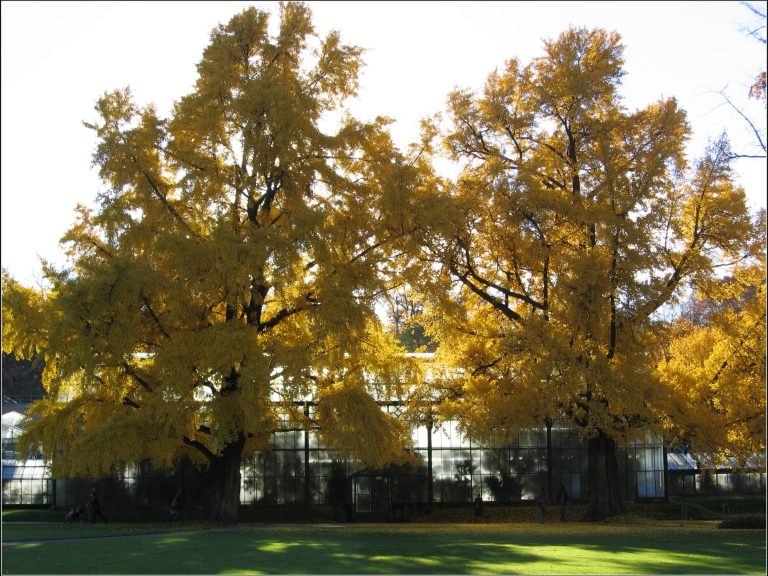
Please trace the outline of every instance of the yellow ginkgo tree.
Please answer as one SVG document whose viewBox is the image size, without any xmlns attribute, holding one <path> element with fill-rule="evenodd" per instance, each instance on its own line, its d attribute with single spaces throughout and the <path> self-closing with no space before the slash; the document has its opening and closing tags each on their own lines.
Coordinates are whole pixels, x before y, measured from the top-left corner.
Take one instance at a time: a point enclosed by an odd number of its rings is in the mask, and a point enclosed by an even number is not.
<svg viewBox="0 0 768 576">
<path fill-rule="evenodd" d="M 402 396 L 411 371 L 392 338 L 384 334 L 373 306 L 388 284 L 392 257 L 409 228 L 405 207 L 418 175 L 413 162 L 396 151 L 386 130 L 387 118 L 363 124 L 345 112 L 344 100 L 356 93 L 362 49 L 343 44 L 335 31 L 322 38 L 314 32 L 309 7 L 298 2 L 279 5 L 279 24 L 271 34 L 267 12 L 249 8 L 213 30 L 199 65 L 195 88 L 176 102 L 169 118 L 161 118 L 152 106 L 138 107 L 127 88 L 104 94 L 97 102 L 98 119 L 88 125 L 98 138 L 93 160 L 106 187 L 95 210 L 79 208 L 79 218 L 64 238 L 71 264 L 61 270 L 46 268 L 46 290 L 30 290 L 3 273 L 3 350 L 27 358 L 36 355 L 45 361 L 46 398 L 33 405 L 24 442 L 42 444 L 57 476 L 102 476 L 143 458 L 165 467 L 181 457 L 192 457 L 208 467 L 211 479 L 211 518 L 236 522 L 240 492 L 239 469 L 243 455 L 265 444 L 279 417 L 306 418 L 300 402 L 318 402 L 317 421 L 329 445 L 377 467 L 400 457 L 410 437 L 403 424 L 380 410 L 376 398 Z"/>
<path fill-rule="evenodd" d="M 761 233 L 755 252 L 756 257 L 736 266 L 732 276 L 699 286 L 695 294 L 695 301 L 704 304 L 693 308 L 697 313 L 680 316 L 671 327 L 669 345 L 662 348 L 658 368 L 658 378 L 670 388 L 670 405 L 667 410 L 666 433 L 669 438 L 676 438 L 693 453 L 702 466 L 731 465 L 727 458 L 734 458 L 742 465 L 765 465 L 766 377 L 766 275 L 765 252 L 765 212 L 762 210 L 758 228 Z"/>
<path fill-rule="evenodd" d="M 683 152 L 689 132 L 685 114 L 673 98 L 663 98 L 639 110 L 626 110 L 619 93 L 624 61 L 619 34 L 573 27 L 545 44 L 543 55 L 526 65 L 514 58 L 489 76 L 481 94 L 459 89 L 450 94 L 442 141 L 449 157 L 461 164 L 460 174 L 420 200 L 417 221 L 420 248 L 408 281 L 423 291 L 430 336 L 439 343 L 437 363 L 450 368 L 443 379 L 434 379 L 432 395 L 441 397 L 437 410 L 445 417 L 458 418 L 475 438 L 499 442 L 520 427 L 562 422 L 579 430 L 588 444 L 590 516 L 601 519 L 622 510 L 615 448 L 650 430 L 662 431 L 670 389 L 656 373 L 657 352 L 664 336 L 661 312 L 693 286 L 713 281 L 720 265 L 749 256 L 755 229 L 745 203 L 744 192 L 731 181 L 727 138 L 715 142 L 691 169 Z"/>
</svg>

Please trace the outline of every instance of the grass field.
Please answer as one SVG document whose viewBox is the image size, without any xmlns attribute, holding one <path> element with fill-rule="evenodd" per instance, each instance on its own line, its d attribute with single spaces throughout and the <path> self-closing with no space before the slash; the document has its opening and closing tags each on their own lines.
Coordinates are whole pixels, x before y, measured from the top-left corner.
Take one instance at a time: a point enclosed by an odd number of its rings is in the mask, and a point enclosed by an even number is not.
<svg viewBox="0 0 768 576">
<path fill-rule="evenodd" d="M 453 525 L 417 524 L 308 525 L 296 526 L 250 525 L 201 531 L 199 524 L 104 524 L 65 526 L 61 524 L 20 524 L 3 522 L 3 542 L 21 542 L 3 547 L 2 574 L 235 574 L 239 573 L 372 574 L 442 573 L 463 574 L 511 573 L 522 574 L 692 574 L 765 574 L 765 530 L 719 530 L 713 522 L 649 522 L 645 524 L 586 524 L 582 523 Z M 180 530 L 175 533 L 155 533 L 170 528 Z M 93 539 L 94 535 L 114 538 Z"/>
</svg>

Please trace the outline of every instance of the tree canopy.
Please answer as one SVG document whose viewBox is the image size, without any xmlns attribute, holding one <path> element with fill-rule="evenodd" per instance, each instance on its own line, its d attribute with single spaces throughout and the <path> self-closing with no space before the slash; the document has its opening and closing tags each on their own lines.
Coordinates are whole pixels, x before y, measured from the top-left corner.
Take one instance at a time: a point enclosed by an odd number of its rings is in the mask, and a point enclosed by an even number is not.
<svg viewBox="0 0 768 576">
<path fill-rule="evenodd" d="M 765 250 L 765 211 L 757 225 L 759 236 L 755 258 L 735 267 L 733 277 L 696 287 L 695 302 L 709 302 L 709 312 L 702 321 L 694 322 L 683 316 L 677 319 L 670 328 L 669 344 L 663 348 L 658 367 L 660 380 L 670 387 L 674 401 L 667 414 L 665 430 L 667 437 L 684 440 L 703 466 L 727 463 L 726 457 L 735 458 L 744 465 L 755 462 L 765 452 L 766 376 L 766 283 Z"/>
<path fill-rule="evenodd" d="M 374 312 L 374 303 L 388 282 L 388 262 L 408 227 L 402 212 L 413 177 L 408 162 L 394 149 L 383 118 L 363 124 L 344 111 L 343 101 L 356 91 L 362 50 L 342 43 L 337 32 L 317 38 L 307 5 L 281 3 L 279 30 L 274 38 L 268 32 L 269 13 L 248 9 L 215 29 L 199 64 L 195 90 L 177 101 L 169 118 L 159 118 L 153 106 L 138 107 L 128 88 L 106 93 L 97 103 L 98 120 L 87 124 L 98 140 L 93 160 L 108 187 L 94 212 L 80 206 L 78 220 L 64 238 L 73 265 L 63 270 L 46 269 L 50 287 L 45 293 L 26 289 L 3 274 L 3 348 L 24 357 L 38 351 L 45 360 L 46 399 L 34 407 L 25 440 L 42 443 L 57 476 L 110 474 L 123 464 L 146 457 L 162 467 L 185 455 L 206 462 L 213 478 L 212 518 L 236 520 L 241 455 L 263 445 L 282 419 L 294 423 L 306 418 L 303 401 L 319 403 L 315 419 L 328 445 L 376 466 L 400 457 L 409 438 L 402 423 L 379 410 L 373 396 L 397 397 L 409 382 L 412 370 Z M 321 121 L 338 129 L 322 131 Z"/>
<path fill-rule="evenodd" d="M 618 34 L 573 27 L 545 45 L 544 55 L 526 65 L 514 58 L 490 75 L 481 94 L 458 89 L 449 96 L 449 120 L 441 138 L 449 156 L 463 165 L 459 177 L 434 190 L 431 206 L 441 205 L 441 210 L 423 209 L 419 221 L 420 255 L 414 267 L 427 301 L 430 333 L 440 344 L 437 362 L 452 369 L 442 381 L 440 413 L 460 419 L 475 437 L 498 441 L 522 426 L 543 425 L 558 420 L 576 427 L 589 442 L 591 514 L 597 518 L 620 511 L 614 449 L 650 429 L 661 432 L 671 392 L 688 396 L 687 385 L 660 379 L 654 352 L 664 337 L 658 311 L 676 302 L 688 288 L 716 283 L 719 267 L 755 255 L 755 228 L 745 205 L 744 191 L 732 182 L 729 164 L 731 157 L 726 137 L 716 141 L 690 171 L 683 149 L 690 129 L 674 98 L 665 98 L 635 112 L 624 109 L 618 90 L 623 72 L 623 48 Z M 765 281 L 764 262 L 754 272 Z"/>
<path fill-rule="evenodd" d="M 481 93 L 459 88 L 449 95 L 446 121 L 426 120 L 421 141 L 404 154 L 391 143 L 386 118 L 361 123 L 343 105 L 357 91 L 362 49 L 342 43 L 337 31 L 318 38 L 307 5 L 284 3 L 276 35 L 269 34 L 269 13 L 250 8 L 214 29 L 199 64 L 195 88 L 177 101 L 168 119 L 134 102 L 129 87 L 105 93 L 96 105 L 94 163 L 107 187 L 94 211 L 80 206 L 78 219 L 64 238 L 71 264 L 60 270 L 46 264 L 46 289 L 28 289 L 3 272 L 3 350 L 20 358 L 41 357 L 46 398 L 34 406 L 24 442 L 42 444 L 57 476 L 104 476 L 142 458 L 164 467 L 186 456 L 209 467 L 212 518 L 236 521 L 240 462 L 282 425 L 318 426 L 327 445 L 377 468 L 404 458 L 411 423 L 424 418 L 457 418 L 475 439 L 498 443 L 520 428 L 561 422 L 577 428 L 589 444 L 591 514 L 597 519 L 621 511 L 615 449 L 648 430 L 693 439 L 706 451 L 764 449 L 765 307 L 765 220 L 753 220 L 731 175 L 729 141 L 723 135 L 692 166 L 683 152 L 690 128 L 674 97 L 631 111 L 618 95 L 625 60 L 619 34 L 573 27 L 545 44 L 543 55 L 526 64 L 514 58 L 490 74 Z M 386 297 L 406 345 L 439 347 L 428 383 L 375 312 Z M 675 308 L 690 292 L 717 302 L 703 324 L 671 323 L 662 312 Z M 412 400 L 406 419 L 397 420 L 380 409 L 378 399 Z M 457 178 L 440 177 L 432 163 L 441 153 L 461 167 Z"/>
</svg>

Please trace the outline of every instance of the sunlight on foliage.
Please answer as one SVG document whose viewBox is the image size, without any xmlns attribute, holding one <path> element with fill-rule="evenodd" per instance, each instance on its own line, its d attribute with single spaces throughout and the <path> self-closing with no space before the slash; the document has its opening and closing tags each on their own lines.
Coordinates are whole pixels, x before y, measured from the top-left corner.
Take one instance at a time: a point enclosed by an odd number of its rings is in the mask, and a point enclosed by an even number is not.
<svg viewBox="0 0 768 576">
<path fill-rule="evenodd" d="M 596 518 L 621 510 L 617 495 L 614 446 L 627 444 L 644 431 L 670 430 L 677 423 L 703 440 L 703 428 L 713 432 L 699 448 L 725 450 L 730 443 L 758 452 L 764 444 L 765 397 L 755 385 L 764 379 L 764 316 L 729 320 L 750 328 L 755 347 L 738 344 L 745 335 L 712 333 L 693 349 L 722 352 L 706 361 L 718 366 L 739 348 L 741 369 L 734 366 L 717 385 L 729 388 L 728 394 L 713 394 L 710 413 L 689 410 L 703 399 L 697 389 L 714 376 L 712 365 L 695 370 L 679 365 L 679 377 L 657 370 L 657 353 L 664 348 L 668 333 L 656 313 L 664 306 L 677 303 L 691 290 L 712 286 L 737 263 L 755 266 L 761 224 L 753 220 L 746 207 L 744 191 L 732 183 L 729 143 L 723 135 L 691 166 L 683 153 L 690 130 L 685 115 L 674 98 L 663 98 L 639 110 L 626 110 L 617 91 L 624 73 L 624 48 L 617 33 L 572 27 L 545 45 L 544 54 L 527 65 L 514 58 L 490 74 L 481 92 L 457 88 L 448 98 L 449 117 L 441 124 L 442 145 L 461 170 L 457 179 L 436 185 L 418 203 L 418 256 L 406 278 L 421 293 L 428 336 L 440 343 L 436 362 L 446 367 L 424 396 L 438 399 L 437 418 L 457 418 L 479 442 L 505 440 L 523 426 L 542 426 L 557 421 L 573 426 L 589 441 L 590 491 Z M 754 290 L 765 283 L 764 270 L 750 284 Z M 701 417 L 686 428 L 685 419 Z M 694 344 L 680 342 L 680 351 Z"/>
<path fill-rule="evenodd" d="M 66 271 L 47 270 L 48 292 L 25 288 L 3 273 L 3 347 L 19 357 L 44 359 L 47 397 L 32 407 L 23 445 L 41 444 L 57 477 L 107 475 L 143 458 L 165 467 L 186 456 L 206 465 L 219 480 L 214 495 L 214 517 L 236 519 L 239 490 L 235 481 L 243 451 L 263 448 L 282 417 L 292 414 L 294 400 L 320 401 L 327 443 L 358 455 L 377 454 L 377 466 L 401 454 L 408 434 L 400 422 L 375 411 L 373 396 L 384 388 L 398 395 L 417 372 L 398 361 L 402 351 L 386 337 L 373 309 L 378 297 L 391 284 L 392 263 L 410 226 L 408 204 L 419 172 L 394 148 L 383 117 L 364 124 L 343 109 L 344 100 L 356 93 L 363 49 L 343 44 L 337 31 L 321 39 L 314 31 L 308 6 L 298 3 L 282 3 L 276 37 L 268 31 L 269 13 L 250 7 L 215 29 L 198 65 L 198 78 L 192 91 L 177 101 L 170 118 L 160 118 L 154 107 L 137 105 L 129 87 L 105 93 L 96 104 L 97 119 L 86 123 L 98 139 L 93 160 L 106 187 L 95 210 L 78 207 L 78 219 L 63 239 L 71 261 Z M 319 126 L 326 117 L 338 119 L 337 131 L 324 133 Z"/>
</svg>

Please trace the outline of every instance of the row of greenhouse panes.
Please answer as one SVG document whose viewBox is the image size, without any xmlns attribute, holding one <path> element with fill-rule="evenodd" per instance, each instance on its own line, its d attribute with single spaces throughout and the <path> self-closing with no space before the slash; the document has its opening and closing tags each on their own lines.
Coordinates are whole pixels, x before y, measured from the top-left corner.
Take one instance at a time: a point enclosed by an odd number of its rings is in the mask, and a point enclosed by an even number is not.
<svg viewBox="0 0 768 576">
<path fill-rule="evenodd" d="M 509 445 L 494 449 L 483 447 L 467 438 L 455 423 L 448 422 L 431 431 L 432 463 L 431 503 L 469 502 L 479 494 L 485 501 L 508 502 L 534 499 L 541 486 L 553 493 L 562 483 L 573 499 L 587 499 L 587 446 L 574 431 L 552 426 L 549 439 L 551 453 L 547 452 L 547 429 L 522 430 Z M 324 449 L 317 431 L 290 430 L 274 433 L 271 450 L 258 453 L 244 462 L 241 469 L 241 503 L 246 504 L 303 504 L 308 496 L 310 503 L 337 503 L 350 499 L 349 477 L 366 472 L 360 464 L 342 459 L 337 453 Z M 627 499 L 664 497 L 664 451 L 658 439 L 648 433 L 645 438 L 618 452 L 619 472 L 622 496 Z M 121 506 L 147 505 L 153 497 L 165 505 L 180 482 L 177 474 L 153 472 L 145 466 L 138 466 L 111 480 L 104 505 Z M 392 502 L 430 502 L 429 469 L 429 430 L 422 426 L 414 434 L 414 452 L 418 465 L 392 468 L 389 473 Z M 33 470 L 24 466 L 7 466 L 3 461 L 3 503 L 8 504 L 50 504 L 52 488 L 47 474 L 43 477 L 39 464 Z M 86 490 L 75 481 L 59 480 L 56 484 L 55 504 L 60 508 L 77 504 Z M 203 497 L 203 489 L 193 489 L 200 481 L 194 479 L 194 473 L 188 473 L 183 482 L 190 499 Z M 546 470 L 548 461 L 552 464 L 551 471 Z"/>
<path fill-rule="evenodd" d="M 548 474 L 547 429 L 522 429 L 509 444 L 501 448 L 489 449 L 469 439 L 454 421 L 432 430 L 432 502 L 468 502 L 479 494 L 485 501 L 508 502 L 534 499 L 541 487 L 547 488 Z M 334 466 L 343 466 L 343 478 L 360 472 L 361 467 L 338 460 L 334 453 L 322 449 L 318 432 L 297 430 L 276 433 L 272 451 L 258 454 L 243 466 L 242 503 L 302 503 L 305 496 L 305 453 L 309 458 L 309 477 L 311 501 L 317 503 L 326 502 L 328 486 Z M 635 442 L 625 451 L 619 452 L 623 497 L 661 497 L 664 493 L 663 449 L 660 443 L 649 433 L 643 441 Z M 586 445 L 575 431 L 553 426 L 550 436 L 553 490 L 563 484 L 573 499 L 586 499 L 587 452 Z M 419 465 L 390 469 L 392 500 L 427 502 L 429 495 L 429 429 L 421 426 L 414 434 L 414 453 Z"/>
</svg>

